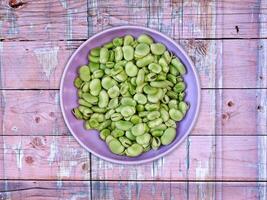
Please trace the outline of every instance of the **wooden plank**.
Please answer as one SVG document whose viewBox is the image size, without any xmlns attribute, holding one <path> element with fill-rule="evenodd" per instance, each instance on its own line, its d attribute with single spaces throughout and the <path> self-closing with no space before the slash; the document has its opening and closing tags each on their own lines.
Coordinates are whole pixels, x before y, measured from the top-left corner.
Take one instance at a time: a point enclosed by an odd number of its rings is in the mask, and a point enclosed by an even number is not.
<svg viewBox="0 0 267 200">
<path fill-rule="evenodd" d="M 257 73 L 259 77 L 257 81 L 257 86 L 259 87 L 263 87 L 267 88 L 267 52 L 267 41 L 265 40 L 260 40 L 259 43 L 259 51 L 258 58 Z M 267 90 L 257 90 L 257 98 L 258 112 L 257 123 L 257 131 L 260 132 L 267 132 L 267 105 L 267 94 Z M 258 152 L 258 158 L 259 162 L 258 169 L 258 178 L 261 179 L 264 177 L 267 177 L 267 165 L 263 165 L 265 164 L 263 163 L 267 161 L 267 137 L 258 137 L 258 148 L 262 150 Z M 259 17 L 260 21 L 266 21 L 267 19 L 267 11 L 264 7 L 265 1 L 260 1 L 260 7 L 261 13 Z M 260 194 L 259 197 L 260 200 L 263 200 L 267 198 L 267 189 L 263 187 L 259 187 Z M 265 34 L 263 33 L 267 31 L 267 26 L 260 26 L 259 33 L 260 31 L 260 36 L 264 35 Z"/>
<path fill-rule="evenodd" d="M 116 1 L 116 5 L 111 1 L 103 1 L 89 0 L 89 20 L 93 29 L 89 30 L 89 33 L 92 34 L 96 32 L 112 26 L 130 24 L 136 24 L 146 26 L 160 30 L 165 33 L 176 39 L 191 38 L 248 38 L 259 37 L 257 30 L 258 24 L 264 24 L 264 21 L 259 21 L 258 16 L 260 12 L 257 1 L 253 0 L 247 0 L 241 4 L 234 1 L 230 1 L 226 0 L 217 2 L 215 1 L 195 1 L 191 0 L 181 1 L 151 1 L 150 3 L 146 1 Z M 216 20 L 218 16 L 223 16 L 223 21 L 218 21 Z M 267 7 L 267 5 L 263 4 L 263 9 Z M 263 36 L 267 35 L 265 31 Z"/>
<path fill-rule="evenodd" d="M 258 177 L 258 153 L 263 150 L 258 147 L 257 137 L 251 136 L 217 136 L 216 142 L 213 136 L 191 136 L 180 145 L 180 146 L 167 156 L 153 162 L 137 166 L 128 166 L 110 163 L 93 156 L 91 161 L 92 177 L 93 180 L 161 180 L 184 181 L 188 180 L 193 181 L 221 181 L 267 181 L 266 177 Z M 1 179 L 50 180 L 90 180 L 89 172 L 90 166 L 89 153 L 78 144 L 73 137 L 69 136 L 4 136 L 2 146 L 5 159 L 0 162 L 4 165 L 5 174 Z M 222 171 L 223 177 L 216 176 L 216 170 Z M 215 162 L 222 162 L 222 170 L 219 166 L 215 167 Z M 222 145 L 217 144 L 217 140 L 223 140 Z M 266 161 L 261 160 L 261 165 L 267 165 Z M 39 172 L 42 168 L 42 173 Z"/>
<path fill-rule="evenodd" d="M 218 195 L 223 194 L 224 199 L 229 199 L 242 200 L 246 199 L 255 200 L 259 198 L 259 192 L 256 183 L 247 183 L 227 182 L 223 183 L 223 190 L 218 190 L 210 196 L 206 193 L 200 193 L 198 188 L 202 187 L 206 188 L 215 186 L 219 183 L 214 182 L 208 183 L 205 182 L 191 183 L 187 187 L 187 182 L 125 182 L 116 182 L 92 181 L 92 199 L 98 200 L 110 200 L 115 199 L 119 200 L 144 199 L 179 199 L 183 200 L 190 199 L 196 199 L 201 200 L 218 198 Z M 1 184 L 1 198 L 6 199 L 17 199 L 42 200 L 54 200 L 58 199 L 62 200 L 69 199 L 77 199 L 81 200 L 90 199 L 90 183 L 83 181 L 76 182 L 70 181 L 62 181 L 61 186 L 55 181 L 7 181 L 6 184 L 3 181 Z M 266 184 L 264 184 L 260 187 L 266 188 Z M 5 184 L 7 185 L 7 189 L 3 189 Z"/>
<path fill-rule="evenodd" d="M 263 111 L 266 109 L 266 103 L 262 102 L 257 104 L 258 99 L 257 95 L 259 91 L 267 92 L 264 90 L 246 90 L 229 89 L 216 91 L 221 92 L 220 96 L 215 97 L 215 91 L 216 90 L 202 90 L 202 97 L 200 113 L 196 125 L 191 134 L 196 135 L 266 135 L 266 131 L 264 131 L 265 124 L 263 122 L 256 124 L 257 117 L 266 117 L 266 112 Z M 2 92 L 2 104 L 1 109 L 3 112 L 3 129 L 2 134 L 7 135 L 69 135 L 69 132 L 63 120 L 59 104 L 59 91 L 34 91 L 36 90 L 19 91 L 7 90 Z M 215 130 L 215 126 L 222 126 L 221 130 Z M 263 93 L 261 98 L 266 99 L 267 94 Z M 220 103 L 223 106 L 216 108 L 215 105 Z M 256 106 L 260 104 L 260 109 Z M 216 118 L 218 122 L 214 122 Z"/>
<path fill-rule="evenodd" d="M 89 153 L 80 146 L 78 144 L 72 136 L 62 136 L 58 137 L 54 136 L 28 136 L 24 137 L 18 136 L 3 137 L 1 145 L 3 149 L 4 159 L 1 163 L 3 163 L 4 171 L 5 172 L 1 179 L 29 179 L 33 180 L 37 179 L 50 180 L 48 179 L 57 180 L 72 180 L 76 179 L 81 180 L 90 180 L 90 160 Z"/>
<path fill-rule="evenodd" d="M 0 26 L 0 30 L 1 34 L 0 39 L 8 41 L 9 40 L 41 40 L 45 41 L 58 40 L 64 40 L 83 39 L 87 38 L 88 31 L 87 24 L 87 1 L 85 0 L 78 1 L 56 0 L 40 0 L 37 2 L 33 0 L 25 0 L 21 5 L 19 0 L 2 0 L 0 6 L 0 16 L 1 21 Z"/>
<path fill-rule="evenodd" d="M 86 200 L 91 199 L 90 181 L 78 181 L 80 182 L 72 181 L 74 182 L 66 181 L 0 181 L 0 199 L 10 199 L 14 200 L 18 199 L 37 200 L 67 200 L 65 199 L 74 200 Z"/>
</svg>

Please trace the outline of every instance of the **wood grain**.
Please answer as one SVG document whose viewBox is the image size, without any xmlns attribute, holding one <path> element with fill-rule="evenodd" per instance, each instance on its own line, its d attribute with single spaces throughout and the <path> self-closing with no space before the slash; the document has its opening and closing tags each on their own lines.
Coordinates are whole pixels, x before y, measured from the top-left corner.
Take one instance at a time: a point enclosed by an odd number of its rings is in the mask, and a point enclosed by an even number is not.
<svg viewBox="0 0 267 200">
<path fill-rule="evenodd" d="M 200 200 L 218 198 L 241 200 L 247 199 L 254 200 L 258 199 L 260 195 L 259 188 L 266 189 L 266 184 L 262 183 L 260 187 L 255 183 L 224 182 L 223 185 L 222 190 L 217 190 L 212 193 L 202 193 L 200 188 L 205 188 L 206 192 L 210 188 L 215 188 L 218 184 L 218 182 L 209 182 L 211 183 L 201 182 L 196 183 L 178 182 L 165 183 L 159 182 L 122 182 L 92 181 L 92 194 L 90 191 L 90 182 L 84 181 L 75 182 L 71 181 L 62 181 L 60 184 L 55 181 L 5 181 L 1 183 L 1 198 L 6 199 L 16 199 L 39 200 L 64 200 L 68 199 L 75 200 L 81 200 L 90 199 L 101 200 L 110 200 L 114 199 L 119 200 L 126 200 L 137 199 L 141 200 L 153 198 L 154 199 L 182 199 L 180 200 L 193 199 Z"/>
<path fill-rule="evenodd" d="M 200 112 L 196 125 L 192 132 L 192 135 L 266 135 L 264 119 L 266 119 L 266 112 L 263 111 L 266 109 L 266 103 L 263 102 L 258 102 L 258 92 L 262 91 L 262 97 L 266 102 L 267 90 L 258 90 L 226 89 L 228 90 L 202 90 L 202 98 Z M 63 120 L 59 104 L 59 91 L 41 91 L 30 90 L 24 91 L 10 91 L 2 91 L 2 99 L 3 103 L 1 109 L 3 113 L 2 117 L 3 135 L 34 135 L 38 136 L 53 135 L 69 135 L 69 132 Z M 256 124 L 257 118 L 263 118 L 262 122 Z M 222 104 L 222 106 L 216 108 L 215 104 Z M 217 126 L 221 126 L 221 130 L 216 130 Z M 215 95 L 220 92 L 220 96 Z M 260 104 L 260 110 L 258 107 Z"/>
<path fill-rule="evenodd" d="M 62 136 L 58 137 L 54 136 L 29 136 L 25 137 L 17 136 L 11 137 L 3 137 L 1 146 L 3 150 L 4 158 L 1 162 L 4 168 L 4 173 L 1 179 L 29 179 L 33 180 L 37 179 L 50 180 L 50 179 L 59 181 L 64 179 L 71 180 L 78 179 L 76 180 L 86 179 L 86 180 L 90 179 L 90 160 L 89 153 L 80 146 L 78 144 L 72 136 Z"/>
<path fill-rule="evenodd" d="M 85 0 L 76 1 L 60 0 L 38 0 L 38 3 L 34 0 L 22 0 L 23 4 L 19 7 L 19 1 L 13 1 L 15 5 L 13 7 L 10 0 L 3 0 L 0 4 L 0 17 L 1 21 L 0 32 L 1 32 L 0 39 L 7 41 L 31 40 L 44 41 L 63 40 L 74 40 L 87 38 L 88 31 L 87 22 L 87 1 Z"/>
<path fill-rule="evenodd" d="M 232 181 L 236 180 L 241 181 L 267 181 L 266 177 L 257 177 L 259 161 L 261 165 L 267 165 L 266 160 L 258 160 L 258 153 L 263 150 L 258 145 L 258 141 L 257 137 L 251 136 L 216 136 L 216 140 L 214 136 L 191 136 L 170 154 L 154 162 L 136 166 L 126 166 L 117 164 L 113 164 L 92 156 L 91 164 L 92 176 L 92 180 L 169 180 L 173 181 L 177 180 L 182 181 L 188 180 L 195 181 L 217 180 Z M 3 136 L 3 140 L 1 145 L 3 149 L 4 160 L 2 160 L 4 173 L 2 179 L 55 180 L 90 180 L 90 166 L 89 153 L 78 144 L 72 136 Z M 223 177 L 216 175 L 216 171 L 222 171 Z M 223 167 L 215 166 L 217 162 L 221 162 Z M 266 140 L 266 136 L 261 136 L 262 140 Z M 222 145 L 219 144 L 221 139 Z"/>
<path fill-rule="evenodd" d="M 90 181 L 76 181 L 72 182 L 68 181 L 1 181 L 0 186 L 1 193 L 0 194 L 0 199 L 10 199 L 14 200 L 18 199 L 37 200 L 86 200 L 91 199 Z"/>
</svg>

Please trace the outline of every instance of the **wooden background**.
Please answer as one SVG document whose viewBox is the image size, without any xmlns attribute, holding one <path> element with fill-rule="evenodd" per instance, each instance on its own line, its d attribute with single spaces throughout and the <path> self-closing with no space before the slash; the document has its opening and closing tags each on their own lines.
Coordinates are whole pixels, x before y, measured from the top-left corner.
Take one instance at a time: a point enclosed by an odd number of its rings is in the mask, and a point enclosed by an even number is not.
<svg viewBox="0 0 267 200">
<path fill-rule="evenodd" d="M 0 200 L 74 200 L 97 199 L 103 200 L 150 199 L 190 200 L 194 199 L 267 200 L 267 16 L 267 0 L 115 0 L 0 0 L 0 7 L 0 172 Z M 126 24 L 141 25 L 156 29 L 169 36 L 183 46 L 195 64 L 201 78 L 202 98 L 201 111 L 197 124 L 188 138 L 171 154 L 151 163 L 137 166 L 125 166 L 106 162 L 85 151 L 70 134 L 65 125 L 59 108 L 59 84 L 62 72 L 69 57 L 78 46 L 93 34 L 109 27 Z"/>
</svg>

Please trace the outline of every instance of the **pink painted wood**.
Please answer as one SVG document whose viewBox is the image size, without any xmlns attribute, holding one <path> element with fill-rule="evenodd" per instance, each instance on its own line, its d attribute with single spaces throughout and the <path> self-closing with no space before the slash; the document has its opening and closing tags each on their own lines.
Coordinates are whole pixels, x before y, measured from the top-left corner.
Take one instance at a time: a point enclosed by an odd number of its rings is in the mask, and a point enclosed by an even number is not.
<svg viewBox="0 0 267 200">
<path fill-rule="evenodd" d="M 129 1 L 85 0 L 80 1 L 60 0 L 37 1 L 27 0 L 2 0 L 0 6 L 0 151 L 0 199 L 41 199 L 148 199 L 152 197 L 156 199 L 267 199 L 267 189 L 265 181 L 267 181 L 267 89 L 267 28 L 266 24 L 267 8 L 266 1 L 247 0 L 243 1 L 231 0 L 212 1 L 206 0 Z M 200 76 L 202 89 L 202 101 L 199 119 L 191 135 L 171 154 L 154 162 L 139 166 L 129 167 L 106 162 L 91 155 L 78 145 L 65 126 L 59 108 L 59 83 L 63 69 L 69 57 L 76 48 L 91 35 L 109 27 L 124 24 L 138 24 L 156 29 L 171 37 L 184 47 L 195 64 Z"/>
</svg>

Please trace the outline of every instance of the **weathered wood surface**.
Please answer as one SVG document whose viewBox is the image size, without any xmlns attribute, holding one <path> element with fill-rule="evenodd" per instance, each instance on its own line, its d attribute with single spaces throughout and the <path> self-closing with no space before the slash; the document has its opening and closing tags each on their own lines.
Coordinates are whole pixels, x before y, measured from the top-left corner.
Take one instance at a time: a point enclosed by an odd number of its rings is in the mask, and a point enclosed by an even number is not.
<svg viewBox="0 0 267 200">
<path fill-rule="evenodd" d="M 92 181 L 92 183 L 85 181 L 64 181 L 60 182 L 52 181 L 3 181 L 0 185 L 1 189 L 0 198 L 5 199 L 16 199 L 39 200 L 86 200 L 90 199 L 99 200 L 112 200 L 153 199 L 157 200 L 164 199 L 177 199 L 181 200 L 192 199 L 199 200 L 219 198 L 241 200 L 257 200 L 261 196 L 259 188 L 266 189 L 266 183 L 261 183 L 260 186 L 254 183 L 224 182 L 222 189 L 212 192 L 211 188 L 215 188 L 221 182 L 212 182 L 208 183 L 204 182 L 193 183 L 183 182 L 173 182 L 169 183 L 165 182 L 123 182 Z M 202 188 L 204 188 L 205 194 L 202 189 Z"/>
<path fill-rule="evenodd" d="M 241 4 L 236 1 L 225 0 L 223 1 L 194 1 L 190 0 L 182 1 L 174 1 L 170 0 L 164 1 L 126 1 L 120 0 L 115 3 L 111 1 L 83 0 L 82 1 L 52 0 L 47 1 L 41 0 L 37 2 L 32 0 L 24 0 L 22 4 L 17 1 L 3 0 L 0 5 L 1 27 L 1 39 L 7 40 L 63 40 L 82 39 L 87 38 L 87 33 L 91 35 L 105 28 L 118 25 L 132 24 L 136 24 L 158 29 L 165 33 L 169 34 L 176 39 L 185 38 L 258 38 L 258 27 L 266 22 L 260 21 L 258 17 L 262 10 L 266 9 L 267 5 L 263 3 L 261 9 L 257 1 L 247 0 Z M 215 20 L 222 15 L 223 20 Z M 262 36 L 266 36 L 267 32 L 263 32 Z"/>
<path fill-rule="evenodd" d="M 126 166 L 107 162 L 93 156 L 91 160 L 88 152 L 79 145 L 72 136 L 12 136 L 3 136 L 1 140 L 2 149 L 0 158 L 3 158 L 1 168 L 3 176 L 0 179 L 17 180 L 17 179 L 32 180 L 90 180 L 90 170 L 91 168 L 92 180 L 148 180 L 183 181 L 187 180 L 194 181 L 211 181 L 215 180 L 220 181 L 267 181 L 267 177 L 258 178 L 259 165 L 267 165 L 266 160 L 258 160 L 258 153 L 265 150 L 258 146 L 258 141 L 267 141 L 267 136 L 228 136 L 191 136 L 175 150 L 170 154 L 154 162 L 136 166 Z M 215 165 L 220 162 L 221 166 Z M 221 178 L 219 175 L 220 171 L 222 174 Z M 218 145 L 221 141 L 223 145 Z"/>
<path fill-rule="evenodd" d="M 41 199 L 148 199 L 230 199 L 256 199 L 265 200 L 267 196 L 267 86 L 267 1 L 246 0 L 241 3 L 237 0 L 206 1 L 180 0 L 153 1 L 129 0 L 125 1 L 87 0 L 78 1 L 64 0 L 2 0 L 0 4 L 0 147 L 0 199 Z M 126 24 L 138 24 L 156 29 L 171 37 L 183 46 L 195 64 L 201 78 L 202 96 L 201 110 L 197 124 L 189 137 L 171 154 L 154 162 L 138 166 L 124 166 L 104 161 L 86 152 L 72 137 L 64 124 L 59 107 L 59 83 L 63 69 L 69 57 L 76 48 L 90 36 L 106 28 Z"/>
</svg>

